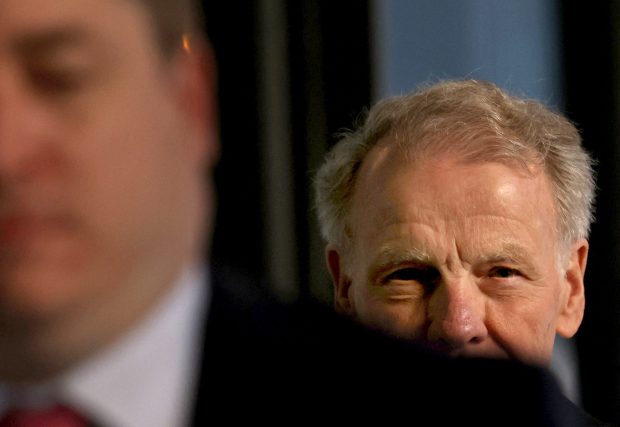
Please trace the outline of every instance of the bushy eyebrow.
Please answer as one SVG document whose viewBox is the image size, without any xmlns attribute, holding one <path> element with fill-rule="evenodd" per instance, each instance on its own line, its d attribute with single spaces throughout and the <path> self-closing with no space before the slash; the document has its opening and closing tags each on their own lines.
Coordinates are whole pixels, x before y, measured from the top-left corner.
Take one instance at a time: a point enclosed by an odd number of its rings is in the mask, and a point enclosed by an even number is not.
<svg viewBox="0 0 620 427">
<path fill-rule="evenodd" d="M 423 249 L 414 247 L 403 249 L 389 247 L 381 248 L 370 267 L 370 271 L 376 271 L 386 267 L 407 264 L 434 265 L 434 259 L 430 254 Z M 537 270 L 533 262 L 531 253 L 525 248 L 520 245 L 512 243 L 505 243 L 495 250 L 489 250 L 487 254 L 482 255 L 477 259 L 473 261 L 479 264 L 499 264 L 504 263 L 518 266 L 533 271 Z"/>
<path fill-rule="evenodd" d="M 482 257 L 481 261 L 488 264 L 497 263 L 501 263 L 520 264 L 533 267 L 531 264 L 532 255 L 524 248 L 522 246 L 511 243 L 503 244 L 499 250 Z"/>
<path fill-rule="evenodd" d="M 432 264 L 432 257 L 423 249 L 412 247 L 404 250 L 387 247 L 380 250 L 373 263 L 373 267 L 380 267 L 386 265 L 393 265 L 409 263 L 416 264 Z"/>
</svg>

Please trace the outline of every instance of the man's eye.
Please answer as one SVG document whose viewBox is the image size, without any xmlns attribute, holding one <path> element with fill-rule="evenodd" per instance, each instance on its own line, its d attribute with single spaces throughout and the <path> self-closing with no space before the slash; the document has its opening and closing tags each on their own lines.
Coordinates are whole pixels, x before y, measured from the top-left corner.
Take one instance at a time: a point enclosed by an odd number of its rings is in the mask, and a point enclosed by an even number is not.
<svg viewBox="0 0 620 427">
<path fill-rule="evenodd" d="M 31 82 L 35 89 L 47 95 L 65 95 L 77 91 L 82 85 L 84 80 L 83 73 L 75 71 L 63 70 L 30 70 L 30 76 Z"/>
<path fill-rule="evenodd" d="M 437 270 L 430 268 L 401 268 L 390 273 L 385 279 L 386 282 L 394 280 L 399 281 L 416 281 L 426 286 L 435 285 L 439 279 L 439 273 Z"/>
<path fill-rule="evenodd" d="M 505 279 L 521 275 L 519 271 L 515 269 L 507 267 L 496 267 L 492 269 L 491 269 L 488 276 L 492 277 Z"/>
</svg>

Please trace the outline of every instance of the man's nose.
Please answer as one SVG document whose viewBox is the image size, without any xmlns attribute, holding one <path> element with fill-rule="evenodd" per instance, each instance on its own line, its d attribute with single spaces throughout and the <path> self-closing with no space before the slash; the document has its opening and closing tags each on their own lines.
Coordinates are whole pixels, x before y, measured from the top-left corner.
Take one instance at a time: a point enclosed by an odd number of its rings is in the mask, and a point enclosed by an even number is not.
<svg viewBox="0 0 620 427">
<path fill-rule="evenodd" d="M 488 337 L 488 331 L 485 324 L 485 303 L 475 284 L 470 283 L 463 279 L 443 281 L 434 292 L 429 302 L 428 313 L 430 324 L 427 335 L 429 341 L 448 351 L 453 351 L 481 343 Z"/>
<path fill-rule="evenodd" d="M 42 150 L 41 137 L 47 121 L 44 111 L 16 87 L 11 87 L 0 80 L 0 176 L 6 179 L 19 178 L 29 173 L 29 169 L 35 168 Z"/>
</svg>

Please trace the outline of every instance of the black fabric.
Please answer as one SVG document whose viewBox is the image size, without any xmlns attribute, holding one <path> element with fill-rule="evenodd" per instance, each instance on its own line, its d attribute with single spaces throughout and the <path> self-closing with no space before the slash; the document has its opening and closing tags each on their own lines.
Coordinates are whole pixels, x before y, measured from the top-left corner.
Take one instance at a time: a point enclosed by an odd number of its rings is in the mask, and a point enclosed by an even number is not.
<svg viewBox="0 0 620 427">
<path fill-rule="evenodd" d="M 202 372 L 193 425 L 202 426 L 219 419 L 230 425 L 243 422 L 295 425 L 320 422 L 370 423 L 374 421 L 389 425 L 406 421 L 407 425 L 582 426 L 589 425 L 589 418 L 562 395 L 550 374 L 544 370 L 507 361 L 472 359 L 448 359 L 436 355 L 419 346 L 399 341 L 365 329 L 320 304 L 282 305 L 242 279 L 216 275 L 213 280 L 212 303 L 207 321 Z"/>
</svg>

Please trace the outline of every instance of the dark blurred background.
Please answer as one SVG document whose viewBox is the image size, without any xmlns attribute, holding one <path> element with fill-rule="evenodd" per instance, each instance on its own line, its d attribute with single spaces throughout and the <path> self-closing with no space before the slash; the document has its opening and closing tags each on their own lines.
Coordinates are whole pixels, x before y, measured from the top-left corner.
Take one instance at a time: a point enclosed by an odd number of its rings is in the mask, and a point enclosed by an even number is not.
<svg viewBox="0 0 620 427">
<path fill-rule="evenodd" d="M 464 0 L 457 2 L 446 0 L 257 0 L 232 2 L 204 1 L 208 30 L 218 58 L 222 157 L 217 173 L 219 206 L 213 249 L 215 259 L 262 279 L 283 299 L 317 298 L 330 303 L 331 288 L 323 260 L 323 243 L 318 234 L 312 206 L 311 178 L 339 128 L 351 127 L 361 111 L 379 98 L 408 91 L 421 83 L 442 78 L 472 77 L 490 80 L 516 94 L 533 97 L 565 113 L 581 130 L 585 145 L 598 161 L 597 220 L 593 227 L 586 283 L 587 308 L 584 322 L 575 339 L 561 343 L 565 355 L 555 368 L 572 398 L 597 417 L 620 423 L 620 267 L 616 262 L 620 241 L 619 191 L 617 110 L 620 7 L 617 1 L 575 2 L 552 0 Z"/>
</svg>

